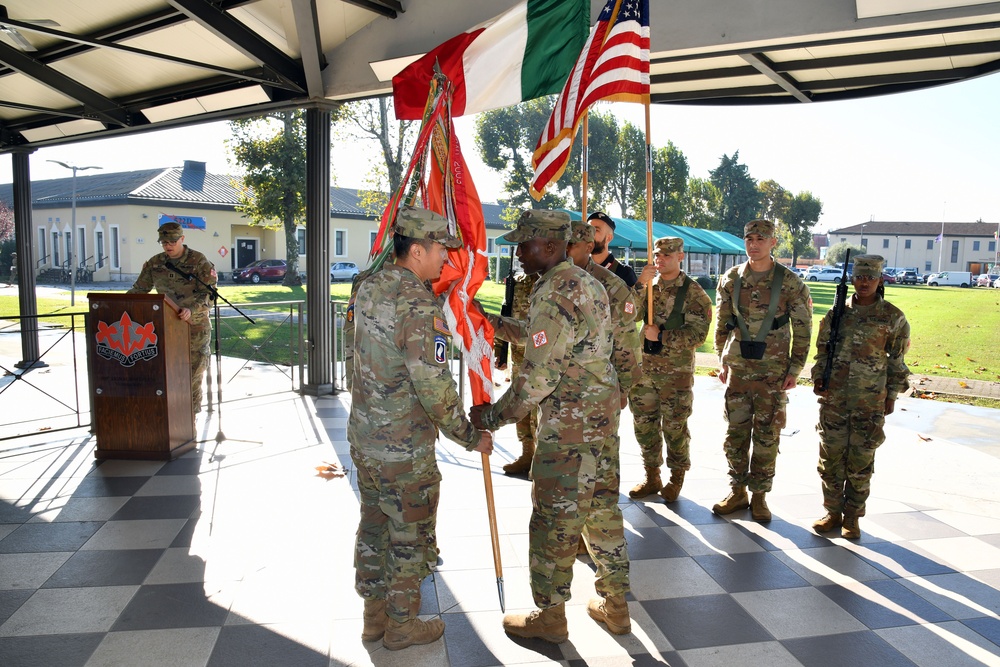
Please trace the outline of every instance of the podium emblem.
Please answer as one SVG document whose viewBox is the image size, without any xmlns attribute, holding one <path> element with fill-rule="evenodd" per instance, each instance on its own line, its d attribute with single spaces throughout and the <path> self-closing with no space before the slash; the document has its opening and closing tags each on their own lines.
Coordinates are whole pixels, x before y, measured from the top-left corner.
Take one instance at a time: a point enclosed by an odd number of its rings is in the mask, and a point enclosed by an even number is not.
<svg viewBox="0 0 1000 667">
<path fill-rule="evenodd" d="M 110 323 L 97 321 L 96 346 L 96 353 L 104 359 L 118 361 L 122 366 L 131 367 L 138 361 L 149 361 L 158 355 L 157 342 L 158 338 L 153 323 L 140 324 L 133 321 L 127 312 L 123 312 L 119 321 Z"/>
</svg>

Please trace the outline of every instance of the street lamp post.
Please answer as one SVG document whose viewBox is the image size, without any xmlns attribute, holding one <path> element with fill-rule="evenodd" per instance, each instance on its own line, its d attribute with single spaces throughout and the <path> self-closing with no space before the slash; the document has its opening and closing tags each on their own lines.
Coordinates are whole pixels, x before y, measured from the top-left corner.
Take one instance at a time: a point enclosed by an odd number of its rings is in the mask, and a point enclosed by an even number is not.
<svg viewBox="0 0 1000 667">
<path fill-rule="evenodd" d="M 895 250 L 894 261 L 893 266 L 898 268 L 898 249 L 899 237 L 897 234 L 895 237 Z"/>
<path fill-rule="evenodd" d="M 69 262 L 71 281 L 71 306 L 75 306 L 76 267 L 75 264 L 75 248 L 79 240 L 74 238 L 77 232 L 75 223 L 76 217 L 76 177 L 77 171 L 92 169 L 100 169 L 103 167 L 93 166 L 83 166 L 85 167 L 72 166 L 63 162 L 55 160 L 46 160 L 59 165 L 72 171 L 71 217 L 71 237 L 72 241 L 69 248 Z"/>
</svg>

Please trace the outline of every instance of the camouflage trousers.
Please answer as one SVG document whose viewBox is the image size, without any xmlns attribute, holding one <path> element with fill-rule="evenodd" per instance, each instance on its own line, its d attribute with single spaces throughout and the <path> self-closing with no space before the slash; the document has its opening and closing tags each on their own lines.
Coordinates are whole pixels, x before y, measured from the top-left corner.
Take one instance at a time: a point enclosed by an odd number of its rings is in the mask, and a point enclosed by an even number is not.
<svg viewBox="0 0 1000 667">
<path fill-rule="evenodd" d="M 773 379 L 759 380 L 744 380 L 731 376 L 725 393 L 725 416 L 728 426 L 724 449 L 729 467 L 730 484 L 733 488 L 747 486 L 751 492 L 767 492 L 771 490 L 779 447 L 780 432 L 786 422 L 787 394 L 780 388 L 785 376 L 777 374 Z"/>
<path fill-rule="evenodd" d="M 537 416 L 538 412 L 537 408 L 533 408 L 528 414 L 516 423 L 515 428 L 517 437 L 523 448 L 534 447 L 536 442 L 536 434 L 538 426 L 538 421 Z M 519 345 L 510 345 L 510 354 L 512 366 L 512 378 L 517 376 L 523 361 L 524 351 L 524 347 Z"/>
<path fill-rule="evenodd" d="M 876 449 L 885 441 L 883 412 L 858 411 L 846 411 L 840 405 L 821 404 L 817 431 L 820 437 L 819 461 L 817 469 L 820 476 L 824 499 L 824 506 L 828 511 L 864 517 L 866 502 L 870 494 L 870 484 L 873 473 Z"/>
<path fill-rule="evenodd" d="M 618 455 L 619 441 L 617 433 L 586 444 L 561 444 L 555 439 L 558 434 L 543 427 L 538 433 L 538 443 L 532 466 L 532 513 L 529 525 L 529 566 L 532 592 L 536 607 L 547 608 L 568 601 L 571 597 L 571 583 L 580 539 L 586 540 L 597 568 L 595 588 L 602 596 L 623 595 L 629 591 L 629 565 L 622 514 L 618 505 L 620 480 Z"/>
<path fill-rule="evenodd" d="M 659 468 L 664 462 L 662 451 L 664 441 L 667 449 L 666 463 L 669 469 L 686 471 L 690 469 L 690 432 L 687 424 L 693 406 L 692 375 L 644 373 L 639 382 L 630 391 L 629 404 L 633 416 L 635 437 L 640 446 L 644 467 L 649 468 Z"/>
<path fill-rule="evenodd" d="M 439 498 L 441 475 L 433 457 L 402 462 L 385 462 L 367 457 L 352 445 L 351 456 L 357 470 L 361 512 L 355 547 L 356 590 L 363 599 L 385 599 L 387 615 L 400 623 L 419 615 L 421 582 L 431 573 L 431 565 L 437 562 L 436 529 L 436 515 Z"/>
<path fill-rule="evenodd" d="M 203 380 L 211 358 L 210 343 L 212 329 L 211 320 L 205 316 L 204 321 L 193 321 L 189 327 L 190 335 L 191 390 L 193 410 L 197 414 L 201 409 L 203 397 Z"/>
</svg>

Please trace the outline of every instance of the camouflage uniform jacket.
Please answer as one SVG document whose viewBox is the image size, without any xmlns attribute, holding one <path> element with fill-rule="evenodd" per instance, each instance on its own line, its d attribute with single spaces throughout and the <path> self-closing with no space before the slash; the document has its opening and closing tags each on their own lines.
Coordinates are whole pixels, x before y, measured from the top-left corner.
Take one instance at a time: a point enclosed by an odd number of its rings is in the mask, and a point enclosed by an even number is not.
<svg viewBox="0 0 1000 667">
<path fill-rule="evenodd" d="M 857 305 L 853 296 L 846 302 L 841 324 L 841 339 L 836 351 L 830 381 L 830 390 L 819 398 L 821 403 L 843 406 L 848 410 L 859 409 L 881 413 L 886 399 L 894 400 L 899 392 L 907 390 L 909 370 L 904 361 L 904 355 L 909 346 L 910 327 L 902 311 L 880 297 L 870 306 Z M 829 339 L 832 316 L 832 309 L 821 321 L 817 342 L 818 349 L 812 372 L 813 383 L 821 380 L 827 361 L 826 345 Z"/>
<path fill-rule="evenodd" d="M 724 366 L 728 366 L 740 377 L 747 380 L 760 380 L 779 375 L 799 376 L 809 355 L 812 320 L 812 304 L 809 290 L 803 281 L 790 271 L 778 268 L 778 263 L 774 262 L 772 268 L 761 276 L 754 276 L 748 261 L 727 271 L 720 280 L 717 290 L 717 306 L 715 340 L 715 350 Z M 767 314 L 771 295 L 771 285 L 775 270 L 784 270 L 777 310 L 775 317 L 788 316 L 790 323 L 770 332 L 766 338 L 766 349 L 761 360 L 744 359 L 740 352 L 741 333 L 738 327 L 729 330 L 726 326 L 734 315 L 733 304 L 734 281 L 737 275 L 742 277 L 741 295 L 739 308 L 747 324 L 748 332 L 752 338 L 756 336 Z"/>
<path fill-rule="evenodd" d="M 640 339 L 635 323 L 636 305 L 631 291 L 623 280 L 611 271 L 589 259 L 584 269 L 604 286 L 609 299 L 613 345 L 612 362 L 617 374 L 621 391 L 627 395 L 631 388 L 641 377 L 641 356 Z"/>
<path fill-rule="evenodd" d="M 527 320 L 530 303 L 530 296 L 533 289 L 538 280 L 538 274 L 529 275 L 522 273 L 518 273 L 515 278 L 515 286 L 511 318 L 519 320 Z M 520 348 L 519 352 L 523 353 L 523 341 L 519 342 L 511 342 L 511 344 Z"/>
<path fill-rule="evenodd" d="M 507 392 L 483 412 L 483 424 L 493 431 L 505 424 L 520 421 L 534 406 L 540 406 L 539 423 L 565 423 L 565 430 L 560 433 L 561 441 L 583 443 L 613 435 L 618 420 L 609 418 L 594 419 L 595 414 L 616 414 L 619 407 L 618 378 L 611 363 L 612 341 L 607 293 L 598 281 L 566 259 L 540 277 L 532 292 L 528 322 L 490 315 L 491 322 L 506 340 L 523 340 L 526 344 L 524 362 Z M 595 423 L 603 424 L 606 428 L 592 428 Z"/>
<path fill-rule="evenodd" d="M 201 253 L 185 245 L 183 254 L 177 259 L 171 260 L 165 252 L 158 253 L 145 262 L 139 275 L 128 293 L 148 293 L 155 288 L 158 293 L 168 296 L 180 307 L 189 309 L 192 313 L 191 324 L 198 324 L 208 321 L 208 312 L 212 304 L 211 293 L 205 286 L 195 280 L 188 280 L 166 267 L 166 262 L 170 262 L 180 269 L 194 275 L 203 283 L 213 286 L 217 284 L 218 278 L 213 264 Z"/>
<path fill-rule="evenodd" d="M 692 280 L 687 291 L 683 307 L 684 322 L 678 329 L 661 330 L 660 339 L 664 346 L 658 354 L 643 354 L 643 368 L 645 372 L 690 377 L 692 384 L 696 361 L 695 351 L 707 338 L 711 323 L 712 303 L 706 292 L 696 281 Z M 653 278 L 649 287 L 653 290 L 653 313 L 652 324 L 663 327 L 673 310 L 678 290 L 687 276 L 682 270 L 676 278 L 668 280 L 659 275 Z M 635 297 L 637 304 L 637 320 L 645 321 L 648 300 L 647 287 L 635 288 Z"/>
<path fill-rule="evenodd" d="M 480 443 L 480 435 L 468 420 L 447 360 L 450 335 L 441 305 L 427 285 L 408 269 L 387 262 L 381 270 L 365 279 L 360 285 L 355 303 L 354 318 L 355 329 L 351 411 L 348 424 L 348 441 L 367 457 L 387 462 L 397 462 L 434 456 L 438 428 L 448 437 L 471 451 Z"/>
</svg>

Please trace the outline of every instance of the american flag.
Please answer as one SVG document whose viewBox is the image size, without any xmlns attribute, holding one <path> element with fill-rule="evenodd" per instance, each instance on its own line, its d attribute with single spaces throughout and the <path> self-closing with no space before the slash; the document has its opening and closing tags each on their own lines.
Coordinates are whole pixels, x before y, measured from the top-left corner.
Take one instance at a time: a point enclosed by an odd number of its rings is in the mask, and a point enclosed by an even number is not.
<svg viewBox="0 0 1000 667">
<path fill-rule="evenodd" d="M 559 179 L 565 170 L 577 130 L 585 112 L 596 101 L 626 101 L 649 103 L 649 39 L 648 0 L 608 0 L 581 53 L 562 91 L 537 143 L 532 159 L 534 174 L 531 186 L 532 196 L 539 200 L 548 187 Z"/>
</svg>

